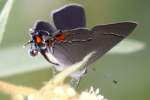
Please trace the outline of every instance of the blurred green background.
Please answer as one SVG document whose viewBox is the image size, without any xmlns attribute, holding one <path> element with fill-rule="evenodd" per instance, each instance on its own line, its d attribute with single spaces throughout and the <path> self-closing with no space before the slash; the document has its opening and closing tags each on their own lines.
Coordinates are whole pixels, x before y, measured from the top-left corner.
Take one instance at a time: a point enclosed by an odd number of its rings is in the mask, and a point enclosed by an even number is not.
<svg viewBox="0 0 150 100">
<path fill-rule="evenodd" d="M 2 60 L 0 61 L 1 65 L 5 65 L 6 66 L 0 66 L 0 73 L 3 73 L 4 69 L 8 71 L 13 70 L 13 67 L 18 66 L 16 70 L 20 68 L 27 68 L 31 66 L 30 64 L 36 68 L 39 64 L 39 62 L 43 62 L 43 69 L 41 68 L 37 71 L 22 73 L 21 72 L 15 75 L 4 76 L 0 76 L 0 79 L 9 82 L 19 85 L 32 86 L 30 87 L 40 88 L 43 84 L 43 82 L 48 81 L 51 76 L 52 78 L 52 72 L 47 63 L 44 59 L 40 57 L 34 58 L 29 57 L 27 50 L 21 47 L 24 43 L 30 39 L 28 32 L 29 28 L 32 28 L 36 20 L 46 20 L 52 22 L 50 15 L 51 11 L 60 7 L 66 4 L 73 3 L 77 3 L 82 4 L 85 8 L 87 19 L 87 26 L 91 27 L 97 24 L 105 24 L 114 22 L 127 21 L 135 21 L 139 24 L 134 33 L 128 37 L 130 38 L 142 41 L 146 43 L 146 47 L 144 50 L 130 54 L 122 55 L 105 55 L 95 63 L 91 66 L 96 70 L 90 70 L 87 74 L 82 80 L 79 86 L 79 90 L 84 90 L 92 86 L 99 88 L 102 95 L 103 95 L 109 100 L 150 100 L 150 52 L 149 50 L 150 46 L 149 29 L 150 20 L 149 22 L 150 14 L 150 0 L 15 0 L 12 8 L 4 35 L 3 40 L 0 46 L 0 57 Z M 8 98 L 5 94 L 0 94 L 0 100 L 8 100 Z M 0 0 L 0 12 L 2 8 L 7 0 Z M 119 84 L 114 84 L 112 81 L 117 80 Z M 12 66 L 7 66 L 4 64 L 7 63 Z M 14 61 L 19 63 L 13 63 Z M 24 51 L 18 51 L 23 50 Z"/>
</svg>

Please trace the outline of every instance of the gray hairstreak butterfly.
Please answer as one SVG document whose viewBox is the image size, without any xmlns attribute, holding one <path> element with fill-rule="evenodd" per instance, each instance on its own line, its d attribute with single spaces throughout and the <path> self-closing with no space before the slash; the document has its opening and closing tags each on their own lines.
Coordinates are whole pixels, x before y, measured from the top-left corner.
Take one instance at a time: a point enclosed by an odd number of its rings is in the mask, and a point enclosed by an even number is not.
<svg viewBox="0 0 150 100">
<path fill-rule="evenodd" d="M 31 56 L 35 56 L 39 53 L 41 53 L 46 60 L 52 64 L 55 65 L 54 68 L 59 71 L 63 70 L 65 67 L 76 63 L 77 62 L 81 61 L 86 55 L 93 51 L 95 51 L 95 52 L 89 60 L 84 68 L 81 70 L 70 75 L 74 78 L 79 79 L 86 71 L 88 66 L 89 66 L 108 51 L 112 48 L 119 42 L 129 35 L 135 28 L 137 24 L 133 22 L 122 22 L 104 25 L 97 25 L 91 28 L 90 29 L 86 27 L 86 21 L 84 9 L 82 6 L 75 4 L 71 4 L 63 7 L 57 10 L 53 11 L 52 16 L 53 20 L 53 24 L 52 25 L 49 23 L 44 21 L 40 21 L 36 22 L 36 23 L 32 29 L 30 34 L 31 36 L 31 40 L 26 44 L 30 44 L 31 46 L 29 50 Z M 47 55 L 50 54 L 56 59 L 54 60 L 53 60 Z"/>
</svg>

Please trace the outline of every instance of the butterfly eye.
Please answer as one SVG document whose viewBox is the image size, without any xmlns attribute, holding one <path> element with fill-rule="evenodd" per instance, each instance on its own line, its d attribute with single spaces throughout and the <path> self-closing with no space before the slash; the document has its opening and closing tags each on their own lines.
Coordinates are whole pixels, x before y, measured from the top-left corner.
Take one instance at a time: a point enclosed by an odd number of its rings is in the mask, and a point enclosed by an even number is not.
<svg viewBox="0 0 150 100">
<path fill-rule="evenodd" d="M 49 40 L 51 39 L 45 41 L 45 42 L 48 46 L 52 46 L 52 45 L 54 42 L 54 40 Z"/>
</svg>

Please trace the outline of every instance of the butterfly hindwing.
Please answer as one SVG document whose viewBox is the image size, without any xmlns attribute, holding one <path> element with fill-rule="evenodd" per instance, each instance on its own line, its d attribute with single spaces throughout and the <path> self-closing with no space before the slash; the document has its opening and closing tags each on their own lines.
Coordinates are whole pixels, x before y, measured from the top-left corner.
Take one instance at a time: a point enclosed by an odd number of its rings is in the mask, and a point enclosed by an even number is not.
<svg viewBox="0 0 150 100">
<path fill-rule="evenodd" d="M 35 23 L 34 28 L 35 31 L 47 31 L 49 33 L 54 33 L 55 32 L 55 28 L 47 22 L 43 21 L 39 21 Z"/>
</svg>

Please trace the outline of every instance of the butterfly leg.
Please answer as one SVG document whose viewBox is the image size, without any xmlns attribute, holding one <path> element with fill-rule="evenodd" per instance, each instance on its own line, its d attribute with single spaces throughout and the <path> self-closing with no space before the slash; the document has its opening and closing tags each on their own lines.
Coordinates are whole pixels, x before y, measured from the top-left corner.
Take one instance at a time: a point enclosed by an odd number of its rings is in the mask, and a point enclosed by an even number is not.
<svg viewBox="0 0 150 100">
<path fill-rule="evenodd" d="M 84 70 L 81 76 L 80 74 L 80 77 L 72 78 L 72 80 L 70 82 L 71 86 L 75 87 L 73 88 L 78 88 L 78 87 L 80 83 L 80 82 L 84 76 L 88 71 L 89 67 L 86 65 L 85 64 Z"/>
<path fill-rule="evenodd" d="M 54 49 L 53 45 L 51 48 L 50 46 L 50 51 L 53 55 L 54 52 L 53 47 Z"/>
<path fill-rule="evenodd" d="M 87 67 L 85 67 L 81 70 L 80 71 L 77 76 L 72 77 L 72 79 L 70 81 L 70 85 L 75 88 L 78 88 L 80 83 L 80 82 L 84 76 L 87 72 Z M 80 75 L 79 76 L 79 74 L 80 74 Z"/>
<path fill-rule="evenodd" d="M 70 82 L 70 85 L 76 89 L 76 87 L 77 89 L 79 85 L 82 77 L 81 77 L 78 79 L 72 78 Z"/>
<path fill-rule="evenodd" d="M 52 54 L 54 54 L 54 45 L 56 44 L 52 43 L 50 46 L 48 44 L 46 48 L 48 49 L 46 50 Z"/>
</svg>

